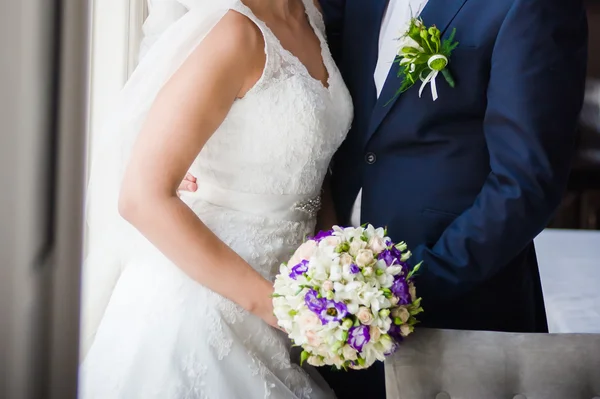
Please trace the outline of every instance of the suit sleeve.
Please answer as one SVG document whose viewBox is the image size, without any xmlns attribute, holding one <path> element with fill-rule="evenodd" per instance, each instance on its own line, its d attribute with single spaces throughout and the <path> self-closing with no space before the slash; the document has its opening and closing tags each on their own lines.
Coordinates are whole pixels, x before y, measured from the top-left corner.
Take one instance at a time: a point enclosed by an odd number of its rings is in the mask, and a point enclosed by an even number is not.
<svg viewBox="0 0 600 399">
<path fill-rule="evenodd" d="M 346 0 L 319 0 L 323 13 L 329 48 L 334 59 L 338 65 L 341 60 L 342 40 L 344 25 L 344 17 Z"/>
<path fill-rule="evenodd" d="M 435 298 L 423 298 L 429 306 L 459 297 L 493 276 L 520 254 L 547 225 L 560 202 L 568 180 L 576 136 L 578 116 L 583 102 L 587 59 L 587 23 L 581 0 L 516 0 L 502 24 L 493 49 L 487 98 L 488 102 L 484 122 L 484 131 L 490 158 L 491 171 L 473 205 L 457 218 L 443 233 L 433 247 L 419 246 L 414 249 L 413 262 L 423 261 L 423 269 L 417 283 L 424 293 L 435 292 Z"/>
</svg>

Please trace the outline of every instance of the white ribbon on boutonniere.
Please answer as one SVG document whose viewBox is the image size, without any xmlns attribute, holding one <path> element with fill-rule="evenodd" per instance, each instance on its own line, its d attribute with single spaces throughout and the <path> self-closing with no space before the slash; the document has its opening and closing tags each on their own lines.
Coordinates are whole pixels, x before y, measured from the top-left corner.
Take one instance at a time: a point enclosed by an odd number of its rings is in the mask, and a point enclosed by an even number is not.
<svg viewBox="0 0 600 399">
<path fill-rule="evenodd" d="M 426 27 L 421 18 L 412 18 L 408 30 L 401 38 L 402 42 L 395 61 L 399 63 L 401 67 L 398 72 L 398 77 L 402 79 L 402 84 L 396 93 L 397 96 L 409 89 L 420 79 L 422 83 L 419 92 L 420 99 L 426 86 L 430 84 L 433 101 L 438 100 L 438 92 L 436 80 L 440 72 L 450 87 L 455 87 L 455 82 L 448 68 L 452 52 L 458 45 L 454 40 L 456 30 L 455 28 L 447 39 L 441 40 L 441 31 L 434 26 Z"/>
<path fill-rule="evenodd" d="M 444 69 L 448 62 L 448 58 L 441 54 L 436 54 L 431 56 L 427 62 L 427 64 L 430 70 L 429 74 L 424 78 L 421 76 L 422 83 L 419 92 L 419 98 L 421 98 L 423 92 L 428 83 L 430 84 L 433 101 L 437 101 L 438 95 L 436 83 L 436 79 L 441 70 L 437 69 L 437 65 L 444 63 Z M 443 61 L 438 63 L 437 61 Z M 426 70 L 422 71 L 426 73 Z"/>
</svg>

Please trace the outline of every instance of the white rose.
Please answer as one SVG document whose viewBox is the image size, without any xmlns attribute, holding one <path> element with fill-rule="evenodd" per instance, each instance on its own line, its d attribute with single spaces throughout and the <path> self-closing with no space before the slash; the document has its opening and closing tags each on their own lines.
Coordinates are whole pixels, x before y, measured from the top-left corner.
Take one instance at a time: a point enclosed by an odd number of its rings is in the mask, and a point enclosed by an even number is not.
<svg viewBox="0 0 600 399">
<path fill-rule="evenodd" d="M 370 239 L 368 243 L 368 247 L 374 252 L 377 254 L 381 253 L 383 251 L 387 248 L 384 242 L 383 238 L 380 237 L 376 235 Z"/>
<path fill-rule="evenodd" d="M 412 327 L 406 324 L 402 324 L 400 328 L 401 332 L 401 335 L 405 337 L 412 333 L 413 329 Z"/>
<path fill-rule="evenodd" d="M 395 296 L 392 296 L 390 299 L 390 303 L 394 306 L 398 304 L 399 302 L 399 298 Z"/>
<path fill-rule="evenodd" d="M 367 243 L 358 238 L 355 238 L 350 244 L 349 252 L 351 256 L 356 256 L 360 250 L 366 248 Z"/>
<path fill-rule="evenodd" d="M 342 349 L 342 354 L 345 360 L 354 361 L 352 360 L 357 360 L 357 351 L 353 348 L 348 345 L 345 345 Z"/>
<path fill-rule="evenodd" d="M 325 364 L 325 363 L 321 357 L 317 356 L 309 356 L 307 360 L 308 363 L 313 366 L 317 367 L 324 366 Z"/>
<path fill-rule="evenodd" d="M 354 261 L 352 257 L 347 253 L 343 253 L 340 257 L 340 264 L 343 266 L 347 266 L 351 265 Z"/>
<path fill-rule="evenodd" d="M 310 346 L 317 347 L 322 344 L 322 340 L 317 333 L 311 330 L 310 330 L 306 332 L 307 343 L 308 342 Z"/>
<path fill-rule="evenodd" d="M 321 240 L 319 245 L 322 246 L 326 246 L 335 248 L 335 247 L 339 246 L 342 242 L 341 238 L 336 236 L 328 236 Z"/>
<path fill-rule="evenodd" d="M 344 364 L 345 363 L 343 359 L 338 355 L 333 355 L 329 360 L 335 365 L 339 367 L 342 367 Z"/>
<path fill-rule="evenodd" d="M 392 310 L 392 315 L 394 318 L 398 318 L 403 322 L 401 323 L 406 323 L 409 319 L 410 318 L 410 314 L 408 310 L 404 307 L 397 307 Z"/>
<path fill-rule="evenodd" d="M 411 297 L 412 302 L 414 302 L 417 298 L 416 289 L 415 285 L 411 282 L 410 284 L 409 282 L 409 293 Z"/>
<path fill-rule="evenodd" d="M 381 332 L 379 328 L 375 326 L 371 326 L 370 328 L 370 332 L 371 342 L 377 342 L 380 340 L 381 336 Z"/>
<path fill-rule="evenodd" d="M 333 289 L 333 282 L 332 282 L 328 280 L 326 281 L 324 281 L 322 285 L 322 289 L 325 291 L 332 291 Z"/>
<path fill-rule="evenodd" d="M 371 312 L 368 308 L 364 307 L 361 307 L 357 313 L 356 316 L 363 325 L 370 325 L 373 321 L 373 316 Z"/>
<path fill-rule="evenodd" d="M 322 324 L 320 320 L 316 314 L 311 311 L 306 311 L 300 314 L 296 320 L 300 328 L 308 330 L 311 330 Z"/>
<path fill-rule="evenodd" d="M 288 264 L 291 268 L 292 267 L 298 264 L 303 260 L 309 260 L 314 254 L 317 248 L 317 242 L 310 240 L 299 246 L 290 260 Z"/>
<path fill-rule="evenodd" d="M 359 250 L 356 256 L 356 264 L 360 267 L 364 267 L 370 265 L 374 260 L 374 255 L 372 251 L 367 249 L 361 249 L 363 250 Z"/>
</svg>

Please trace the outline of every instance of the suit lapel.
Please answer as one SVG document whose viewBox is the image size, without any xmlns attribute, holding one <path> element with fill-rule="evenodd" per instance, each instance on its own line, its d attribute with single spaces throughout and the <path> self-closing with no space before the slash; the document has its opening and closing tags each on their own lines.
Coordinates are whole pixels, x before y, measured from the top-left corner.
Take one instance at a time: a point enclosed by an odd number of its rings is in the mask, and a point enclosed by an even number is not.
<svg viewBox="0 0 600 399">
<path fill-rule="evenodd" d="M 365 144 L 369 140 L 392 108 L 399 97 L 394 94 L 403 82 L 397 77 L 400 66 L 395 62 L 390 70 L 383 88 L 375 107 L 372 115 Z M 427 4 L 420 15 L 426 26 L 436 25 L 444 34 L 452 21 L 467 0 L 429 0 Z"/>
</svg>

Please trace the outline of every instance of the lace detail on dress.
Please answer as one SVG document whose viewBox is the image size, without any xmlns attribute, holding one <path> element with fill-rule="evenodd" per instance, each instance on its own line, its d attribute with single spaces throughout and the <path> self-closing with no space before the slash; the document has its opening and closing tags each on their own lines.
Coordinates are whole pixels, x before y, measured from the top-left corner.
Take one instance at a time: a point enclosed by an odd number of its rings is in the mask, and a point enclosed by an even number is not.
<svg viewBox="0 0 600 399">
<path fill-rule="evenodd" d="M 178 387 L 178 393 L 173 397 L 184 399 L 209 399 L 205 391 L 206 389 L 206 383 L 205 379 L 208 371 L 208 367 L 199 361 L 197 357 L 194 353 L 189 353 L 184 358 L 182 362 L 182 370 L 185 376 L 184 383 Z"/>
</svg>

